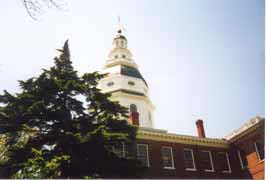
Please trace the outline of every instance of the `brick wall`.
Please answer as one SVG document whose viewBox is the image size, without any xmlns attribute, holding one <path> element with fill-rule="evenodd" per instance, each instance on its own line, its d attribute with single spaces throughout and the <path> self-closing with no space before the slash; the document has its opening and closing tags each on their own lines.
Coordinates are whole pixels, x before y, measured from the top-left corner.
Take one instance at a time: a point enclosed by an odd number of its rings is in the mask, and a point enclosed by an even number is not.
<svg viewBox="0 0 267 180">
<path fill-rule="evenodd" d="M 209 147 L 203 146 L 182 144 L 176 143 L 164 142 L 160 141 L 146 140 L 139 139 L 137 143 L 142 144 L 148 144 L 149 158 L 150 166 L 145 177 L 148 178 L 191 178 L 189 179 L 198 178 L 220 178 L 224 179 L 229 178 L 233 179 L 234 178 L 260 179 L 264 179 L 264 161 L 259 160 L 255 147 L 255 142 L 258 141 L 264 142 L 264 131 L 256 131 L 251 133 L 245 137 L 231 144 L 230 148 L 227 149 L 223 148 Z M 174 169 L 164 169 L 162 165 L 161 148 L 164 146 L 172 147 L 173 156 L 174 164 Z M 200 154 L 202 150 L 206 150 L 211 152 L 214 168 L 214 172 L 206 172 L 200 159 Z M 195 161 L 196 171 L 190 171 L 185 169 L 184 154 L 184 149 L 192 149 L 193 151 Z M 227 152 L 229 156 L 229 161 L 231 169 L 231 172 L 229 173 L 222 172 L 221 168 L 221 162 L 217 158 L 219 152 Z M 248 164 L 247 168 L 242 169 L 238 153 L 238 150 L 244 150 Z"/>
<path fill-rule="evenodd" d="M 144 144 L 148 144 L 150 166 L 146 175 L 146 178 L 164 178 L 162 179 L 169 178 L 213 178 L 211 179 L 218 178 L 243 178 L 240 163 L 237 155 L 235 151 L 231 151 L 231 149 L 227 149 L 211 147 L 206 147 L 202 146 L 181 144 L 175 143 L 163 142 L 148 140 L 138 140 L 138 143 Z M 172 147 L 174 164 L 174 169 L 163 169 L 162 163 L 161 150 L 162 146 Z M 200 160 L 200 151 L 205 150 L 211 151 L 214 167 L 214 172 L 206 172 L 202 166 L 202 162 Z M 216 155 L 220 152 L 227 152 L 229 156 L 230 164 L 232 172 L 230 173 L 223 173 L 220 167 L 220 162 L 216 161 Z M 196 171 L 191 171 L 185 170 L 184 157 L 184 148 L 188 149 L 192 149 L 194 154 L 196 169 Z"/>
<path fill-rule="evenodd" d="M 259 141 L 264 144 L 264 130 L 262 129 L 255 131 L 252 133 L 235 142 L 232 143 L 232 149 L 238 150 L 239 149 L 243 150 L 245 153 L 248 164 L 247 168 L 246 168 L 242 170 L 243 174 L 243 177 L 247 177 L 249 175 L 251 178 L 256 179 L 264 179 L 264 167 L 265 169 L 264 163 L 264 159 L 262 162 L 259 158 L 256 151 L 255 144 L 256 141 Z"/>
<path fill-rule="evenodd" d="M 264 121 L 261 121 L 260 124 L 256 124 L 248 129 L 241 133 L 236 135 L 229 140 L 229 148 L 220 148 L 185 144 L 151 140 L 138 139 L 137 143 L 142 144 L 148 145 L 150 167 L 149 165 L 145 178 L 159 178 L 163 179 L 170 178 L 188 178 L 193 179 L 198 178 L 209 179 L 236 179 L 234 178 L 243 179 L 264 179 L 264 167 L 265 169 L 264 160 L 259 160 L 259 155 L 256 150 L 255 145 L 256 141 L 263 145 L 265 149 L 264 138 Z M 164 169 L 162 159 L 161 152 L 161 148 L 164 146 L 171 147 L 173 155 L 174 167 L 173 169 Z M 192 171 L 186 170 L 185 166 L 184 153 L 184 149 L 192 149 L 194 154 L 196 170 Z M 210 151 L 212 156 L 214 171 L 210 172 L 205 171 L 203 164 L 200 157 L 202 151 Z M 222 168 L 223 162 L 219 158 L 219 154 L 222 152 L 227 153 L 229 158 L 230 168 L 231 166 L 231 172 L 223 172 Z M 244 157 L 247 161 L 247 167 L 242 167 L 240 160 L 240 155 L 237 151 L 242 151 Z M 205 138 L 205 135 L 200 137 L 201 138 Z M 203 132 L 204 134 L 204 127 Z"/>
</svg>

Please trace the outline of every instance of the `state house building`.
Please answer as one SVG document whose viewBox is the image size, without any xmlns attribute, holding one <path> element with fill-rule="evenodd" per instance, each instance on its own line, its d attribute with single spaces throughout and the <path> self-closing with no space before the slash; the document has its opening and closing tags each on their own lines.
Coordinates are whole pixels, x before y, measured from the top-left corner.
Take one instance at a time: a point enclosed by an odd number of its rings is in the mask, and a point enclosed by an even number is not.
<svg viewBox="0 0 267 180">
<path fill-rule="evenodd" d="M 153 116 L 154 106 L 151 101 L 148 94 L 148 84 L 139 71 L 137 66 L 130 51 L 127 47 L 127 39 L 122 33 L 120 28 L 113 40 L 113 46 L 108 55 L 104 68 L 103 73 L 109 73 L 106 77 L 100 81 L 99 86 L 104 93 L 110 93 L 113 100 L 118 101 L 124 106 L 129 107 L 130 111 L 129 116 L 129 123 L 139 126 L 136 148 L 136 156 L 148 170 L 144 178 L 227 178 L 242 178 L 264 179 L 264 151 L 265 147 L 264 142 L 264 118 L 256 117 L 250 120 L 240 128 L 220 139 L 211 138 L 205 137 L 204 125 L 202 120 L 196 120 L 196 127 L 199 136 L 190 136 L 168 133 L 166 130 L 153 129 Z M 117 148 L 118 155 L 125 156 L 125 146 L 122 144 L 121 148 Z"/>
</svg>

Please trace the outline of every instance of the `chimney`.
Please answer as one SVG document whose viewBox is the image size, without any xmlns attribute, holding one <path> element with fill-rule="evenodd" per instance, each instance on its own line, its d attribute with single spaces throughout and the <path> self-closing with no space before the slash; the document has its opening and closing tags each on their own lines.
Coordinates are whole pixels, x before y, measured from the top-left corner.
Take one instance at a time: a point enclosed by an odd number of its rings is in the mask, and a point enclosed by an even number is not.
<svg viewBox="0 0 267 180">
<path fill-rule="evenodd" d="M 198 133 L 198 137 L 203 138 L 207 137 L 205 135 L 205 133 L 203 124 L 203 120 L 200 119 L 196 121 L 196 124 Z"/>
<path fill-rule="evenodd" d="M 138 126 L 139 126 L 139 113 L 137 112 L 130 112 L 129 119 L 130 124 L 132 124 Z"/>
</svg>

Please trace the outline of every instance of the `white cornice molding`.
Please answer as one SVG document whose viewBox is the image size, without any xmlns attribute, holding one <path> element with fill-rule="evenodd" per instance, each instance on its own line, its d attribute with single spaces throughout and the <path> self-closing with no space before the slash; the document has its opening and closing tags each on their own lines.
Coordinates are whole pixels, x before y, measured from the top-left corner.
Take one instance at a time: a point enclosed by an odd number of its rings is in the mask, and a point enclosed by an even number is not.
<svg viewBox="0 0 267 180">
<path fill-rule="evenodd" d="M 184 144 L 196 145 L 201 146 L 212 147 L 225 148 L 229 148 L 229 145 L 227 141 L 223 139 L 209 138 L 201 138 L 194 136 L 181 135 L 177 134 L 167 133 L 167 131 L 155 129 L 143 128 L 139 128 L 137 136 L 138 139 L 150 140 L 154 141 L 169 142 Z"/>
<path fill-rule="evenodd" d="M 138 67 L 136 63 L 135 62 L 131 62 L 121 59 L 117 59 L 115 60 L 109 60 L 105 63 L 104 67 L 105 69 L 118 65 L 123 65 L 133 67 L 137 69 L 138 69 Z"/>
<path fill-rule="evenodd" d="M 139 96 L 133 95 L 119 91 L 116 92 L 113 92 L 112 95 L 111 99 L 114 99 L 118 97 L 123 97 L 123 96 L 125 97 L 137 99 L 144 100 L 154 112 L 155 108 L 155 107 L 152 103 L 149 97 L 147 96 Z"/>
<path fill-rule="evenodd" d="M 255 130 L 263 124 L 264 120 L 264 118 L 258 117 L 258 116 L 251 119 L 241 127 L 240 128 L 235 130 L 229 134 L 224 137 L 227 140 L 233 142 L 233 141 L 238 139 L 253 131 L 254 130 Z"/>
</svg>

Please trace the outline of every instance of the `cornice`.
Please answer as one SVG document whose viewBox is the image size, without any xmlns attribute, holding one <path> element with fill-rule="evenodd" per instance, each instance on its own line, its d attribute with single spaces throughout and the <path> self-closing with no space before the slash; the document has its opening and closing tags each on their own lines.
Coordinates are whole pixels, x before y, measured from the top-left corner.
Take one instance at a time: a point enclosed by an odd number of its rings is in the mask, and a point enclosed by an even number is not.
<svg viewBox="0 0 267 180">
<path fill-rule="evenodd" d="M 229 145 L 227 141 L 222 139 L 208 138 L 201 138 L 193 136 L 181 135 L 177 134 L 167 133 L 167 131 L 157 130 L 145 128 L 139 128 L 137 135 L 137 139 L 151 140 L 154 141 L 169 142 L 183 144 L 187 144 L 194 145 L 210 147 L 227 148 L 229 148 Z"/>
<path fill-rule="evenodd" d="M 155 107 L 150 100 L 148 96 L 138 96 L 123 92 L 124 91 L 115 91 L 117 92 L 113 92 L 112 95 L 111 99 L 113 98 L 122 97 L 122 96 L 131 98 L 138 99 L 145 101 L 150 107 L 152 110 L 155 110 Z M 108 93 L 110 93 L 109 91 Z"/>
<path fill-rule="evenodd" d="M 264 118 L 256 117 L 254 118 L 253 118 L 245 124 L 240 128 L 236 130 L 235 130 L 231 133 L 229 135 L 225 136 L 225 139 L 229 141 L 229 142 L 233 142 L 241 139 L 247 135 L 251 134 L 254 130 L 255 131 L 260 128 L 264 128 Z"/>
<path fill-rule="evenodd" d="M 147 96 L 143 93 L 138 92 L 131 90 L 124 89 L 120 88 L 122 89 L 118 89 L 111 91 L 108 92 L 112 94 L 113 93 L 122 92 L 120 93 L 125 93 L 131 95 L 145 97 Z"/>
<path fill-rule="evenodd" d="M 118 65 L 123 65 L 132 67 L 138 69 L 138 66 L 133 62 L 128 62 L 122 59 L 117 59 L 119 60 L 108 60 L 104 66 L 104 70 L 105 69 Z"/>
<path fill-rule="evenodd" d="M 241 133 L 235 136 L 228 140 L 231 143 L 235 143 L 240 141 L 248 136 L 254 132 L 255 132 L 260 129 L 262 129 L 263 131 L 264 127 L 264 123 L 263 121 L 261 122 L 257 124 L 256 124 L 245 131 L 244 131 Z"/>
</svg>

